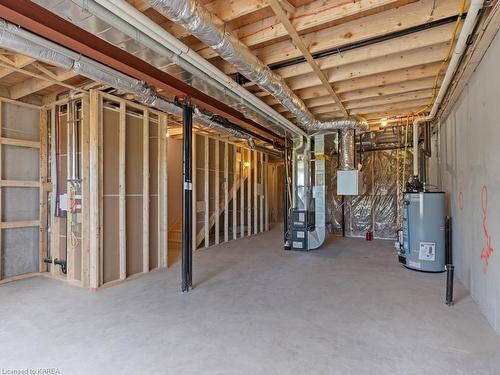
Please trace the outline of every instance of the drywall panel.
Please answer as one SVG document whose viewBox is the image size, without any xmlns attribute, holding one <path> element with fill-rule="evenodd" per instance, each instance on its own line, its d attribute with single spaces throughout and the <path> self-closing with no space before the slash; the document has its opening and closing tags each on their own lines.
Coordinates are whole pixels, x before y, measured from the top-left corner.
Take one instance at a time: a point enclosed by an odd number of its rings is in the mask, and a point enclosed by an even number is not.
<svg viewBox="0 0 500 375">
<path fill-rule="evenodd" d="M 433 152 L 435 159 L 430 163 L 431 171 L 430 176 L 436 179 L 432 184 L 440 184 L 448 195 L 448 208 L 453 220 L 453 246 L 456 275 L 469 290 L 494 328 L 500 333 L 500 214 L 500 176 L 498 163 L 500 159 L 500 113 L 499 98 L 500 76 L 499 71 L 500 37 L 498 33 L 446 119 L 441 119 L 439 149 Z M 438 174 L 431 169 L 439 167 Z"/>
</svg>

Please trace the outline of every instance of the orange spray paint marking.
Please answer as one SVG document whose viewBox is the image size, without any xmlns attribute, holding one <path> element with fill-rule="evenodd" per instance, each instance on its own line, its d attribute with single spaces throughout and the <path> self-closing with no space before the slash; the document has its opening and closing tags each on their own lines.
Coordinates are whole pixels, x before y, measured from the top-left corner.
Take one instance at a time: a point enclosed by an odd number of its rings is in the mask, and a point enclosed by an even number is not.
<svg viewBox="0 0 500 375">
<path fill-rule="evenodd" d="M 464 201 L 463 194 L 464 193 L 460 192 L 459 191 L 458 198 L 459 209 L 462 211 L 464 207 Z"/>
<path fill-rule="evenodd" d="M 483 214 L 483 230 L 485 237 L 486 241 L 486 245 L 481 251 L 480 257 L 483 262 L 483 272 L 486 273 L 488 268 L 488 264 L 494 250 L 492 246 L 492 240 L 487 225 L 487 215 L 488 197 L 488 193 L 487 189 L 484 184 L 481 189 L 481 206 Z"/>
</svg>

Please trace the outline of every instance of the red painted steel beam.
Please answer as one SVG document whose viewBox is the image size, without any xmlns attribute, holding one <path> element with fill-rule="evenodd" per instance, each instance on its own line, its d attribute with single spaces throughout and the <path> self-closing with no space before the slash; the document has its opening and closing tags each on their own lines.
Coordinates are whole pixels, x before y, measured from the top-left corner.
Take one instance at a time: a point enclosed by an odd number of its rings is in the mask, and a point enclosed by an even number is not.
<svg viewBox="0 0 500 375">
<path fill-rule="evenodd" d="M 94 60 L 104 64 L 125 74 L 146 82 L 151 85 L 163 90 L 172 95 L 184 98 L 189 97 L 193 103 L 214 113 L 218 114 L 239 125 L 249 130 L 255 131 L 283 145 L 283 138 L 261 125 L 244 117 L 240 112 L 219 101 L 133 55 L 84 30 L 44 8 L 28 0 L 0 0 L 0 17 L 27 30 Z"/>
</svg>

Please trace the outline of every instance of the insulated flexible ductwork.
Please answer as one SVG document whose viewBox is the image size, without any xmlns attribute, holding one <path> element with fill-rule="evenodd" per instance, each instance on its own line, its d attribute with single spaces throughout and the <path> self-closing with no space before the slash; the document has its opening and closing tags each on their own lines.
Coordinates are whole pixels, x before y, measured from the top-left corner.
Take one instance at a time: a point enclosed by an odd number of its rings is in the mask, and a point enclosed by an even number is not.
<svg viewBox="0 0 500 375">
<path fill-rule="evenodd" d="M 340 137 L 339 170 L 355 170 L 354 160 L 355 148 L 354 129 L 340 129 Z"/>
<path fill-rule="evenodd" d="M 28 56 L 58 67 L 73 71 L 97 82 L 105 84 L 128 93 L 134 94 L 137 100 L 147 105 L 168 113 L 182 116 L 182 108 L 158 95 L 155 89 L 149 86 L 144 82 L 125 75 L 119 72 L 39 37 L 1 19 L 0 20 L 0 47 Z M 206 127 L 221 131 L 237 138 L 247 140 L 250 146 L 256 149 L 258 146 L 260 151 L 273 153 L 266 148 L 255 145 L 251 136 L 230 127 L 225 126 L 217 122 L 214 115 L 195 107 L 194 120 Z"/>
<path fill-rule="evenodd" d="M 123 48 L 155 67 L 169 74 L 242 113 L 248 118 L 264 126 L 277 134 L 284 136 L 285 131 L 297 135 L 305 135 L 304 131 L 292 123 L 237 83 L 169 33 L 163 28 L 124 0 L 32 0 L 34 2 L 78 26 L 116 46 Z"/>
<path fill-rule="evenodd" d="M 225 28 L 224 22 L 208 11 L 195 0 L 146 0 L 152 7 L 165 16 L 185 28 L 192 34 L 217 52 L 221 57 L 235 66 L 240 73 L 260 86 L 271 94 L 298 119 L 300 124 L 305 128 L 309 130 L 336 129 L 351 127 L 363 131 L 368 129 L 366 122 L 349 119 L 337 121 L 321 122 L 315 119 L 304 103 L 287 85 L 283 78 L 272 70 L 255 56 L 247 46 L 240 42 L 238 38 Z"/>
</svg>

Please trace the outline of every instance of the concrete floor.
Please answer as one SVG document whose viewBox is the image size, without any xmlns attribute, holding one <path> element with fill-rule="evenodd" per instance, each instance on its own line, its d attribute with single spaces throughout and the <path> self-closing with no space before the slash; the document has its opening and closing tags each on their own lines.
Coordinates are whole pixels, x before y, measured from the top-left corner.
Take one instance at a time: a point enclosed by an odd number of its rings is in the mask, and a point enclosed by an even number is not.
<svg viewBox="0 0 500 375">
<path fill-rule="evenodd" d="M 309 253 L 281 251 L 281 229 L 276 227 L 271 232 L 198 252 L 194 258 L 195 289 L 186 295 L 179 292 L 180 265 L 94 293 L 41 277 L 0 286 L 0 368 L 57 367 L 63 374 L 374 374 L 500 374 L 500 340 L 463 288 L 456 286 L 458 301 L 452 309 L 443 305 L 444 274 L 423 274 L 404 269 L 397 264 L 391 242 L 332 238 L 324 249 Z"/>
</svg>

